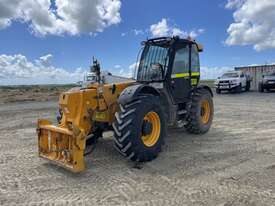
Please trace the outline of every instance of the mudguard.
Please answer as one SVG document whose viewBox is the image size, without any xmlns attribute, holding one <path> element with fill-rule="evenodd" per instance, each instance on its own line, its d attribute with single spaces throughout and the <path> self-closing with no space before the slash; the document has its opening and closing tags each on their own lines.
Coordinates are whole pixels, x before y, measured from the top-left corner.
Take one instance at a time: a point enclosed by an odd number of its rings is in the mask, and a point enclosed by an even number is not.
<svg viewBox="0 0 275 206">
<path fill-rule="evenodd" d="M 121 92 L 120 96 L 118 100 L 118 103 L 124 105 L 131 102 L 136 99 L 137 99 L 140 94 L 150 94 L 158 96 L 160 96 L 160 94 L 158 90 L 153 87 L 149 85 L 141 84 L 136 84 L 131 86 L 130 86 L 124 89 L 122 93 Z"/>
<path fill-rule="evenodd" d="M 212 89 L 208 86 L 206 85 L 200 85 L 194 89 L 196 89 L 196 90 L 200 89 L 204 89 L 208 90 L 212 97 L 214 96 Z"/>
</svg>

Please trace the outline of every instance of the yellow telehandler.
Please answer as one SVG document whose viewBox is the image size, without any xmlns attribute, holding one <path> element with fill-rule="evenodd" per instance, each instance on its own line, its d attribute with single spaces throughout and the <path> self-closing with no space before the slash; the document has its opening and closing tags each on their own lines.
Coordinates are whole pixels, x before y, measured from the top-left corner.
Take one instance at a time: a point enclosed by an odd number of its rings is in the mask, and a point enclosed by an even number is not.
<svg viewBox="0 0 275 206">
<path fill-rule="evenodd" d="M 47 120 L 39 120 L 37 129 L 38 139 L 39 156 L 58 164 L 74 172 L 82 172 L 85 168 L 84 156 L 87 145 L 94 144 L 104 131 L 114 130 L 114 146 L 119 153 L 131 160 L 141 162 L 149 161 L 157 157 L 164 142 L 167 127 L 180 123 L 185 126 L 186 131 L 195 134 L 204 134 L 210 129 L 213 118 L 213 92 L 208 86 L 199 84 L 200 74 L 199 52 L 203 50 L 202 46 L 190 38 L 184 39 L 177 37 L 161 37 L 147 40 L 142 43 L 142 52 L 140 56 L 135 79 L 119 83 L 105 84 L 101 81 L 100 66 L 96 60 L 93 65 L 92 70 L 96 75 L 96 83 L 89 84 L 84 87 L 70 90 L 61 94 L 59 100 L 60 113 L 59 122 L 57 127 Z"/>
</svg>

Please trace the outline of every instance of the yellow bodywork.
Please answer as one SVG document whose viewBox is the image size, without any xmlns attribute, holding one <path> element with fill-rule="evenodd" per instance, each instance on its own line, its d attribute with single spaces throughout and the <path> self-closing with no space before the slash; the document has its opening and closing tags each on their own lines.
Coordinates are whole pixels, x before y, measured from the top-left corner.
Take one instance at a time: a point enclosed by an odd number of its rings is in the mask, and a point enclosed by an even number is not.
<svg viewBox="0 0 275 206">
<path fill-rule="evenodd" d="M 50 121 L 42 119 L 38 120 L 38 126 L 37 130 L 38 134 L 38 138 L 39 156 L 52 161 L 74 172 L 80 172 L 85 169 L 84 154 L 86 143 L 86 138 L 92 129 L 94 122 L 101 122 L 111 125 L 115 117 L 115 113 L 119 107 L 117 101 L 120 94 L 125 88 L 135 83 L 133 81 L 123 83 L 113 84 L 102 85 L 104 84 L 92 84 L 86 88 L 82 89 L 73 89 L 61 94 L 58 102 L 62 112 L 62 118 L 60 124 L 57 126 L 52 125 Z"/>
</svg>

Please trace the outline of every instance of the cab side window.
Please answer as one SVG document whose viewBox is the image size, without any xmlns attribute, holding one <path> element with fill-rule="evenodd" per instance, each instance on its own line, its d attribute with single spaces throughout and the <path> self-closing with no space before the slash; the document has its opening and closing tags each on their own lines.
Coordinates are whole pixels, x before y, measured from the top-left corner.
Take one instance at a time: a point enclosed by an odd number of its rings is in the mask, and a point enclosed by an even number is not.
<svg viewBox="0 0 275 206">
<path fill-rule="evenodd" d="M 192 72 L 199 72 L 200 68 L 199 53 L 196 45 L 193 44 L 192 46 L 191 53 L 191 66 Z"/>
<path fill-rule="evenodd" d="M 175 56 L 172 72 L 172 74 L 176 74 L 189 73 L 189 47 L 186 45 L 185 47 L 177 50 Z"/>
</svg>

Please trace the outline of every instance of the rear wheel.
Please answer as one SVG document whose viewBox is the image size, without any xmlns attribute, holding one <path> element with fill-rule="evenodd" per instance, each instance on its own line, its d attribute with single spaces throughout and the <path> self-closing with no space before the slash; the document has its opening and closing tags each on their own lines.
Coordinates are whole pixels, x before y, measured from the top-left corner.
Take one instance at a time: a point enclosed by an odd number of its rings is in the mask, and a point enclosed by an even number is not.
<svg viewBox="0 0 275 206">
<path fill-rule="evenodd" d="M 115 135 L 115 148 L 124 156 L 133 161 L 138 161 L 140 162 L 149 161 L 157 157 L 159 153 L 164 142 L 164 138 L 166 133 L 166 126 L 163 112 L 161 106 L 159 102 L 159 98 L 155 96 L 142 96 L 137 100 L 128 104 L 124 105 L 120 105 L 121 110 L 115 114 L 116 119 L 113 124 Z"/>
<path fill-rule="evenodd" d="M 249 80 L 246 84 L 246 90 L 247 92 L 250 91 L 250 82 Z"/>
<path fill-rule="evenodd" d="M 187 119 L 187 123 L 185 126 L 186 130 L 191 133 L 196 134 L 202 134 L 208 132 L 212 124 L 214 112 L 213 113 L 214 109 L 212 97 L 209 91 L 205 89 L 201 89 L 197 91 L 193 95 L 192 99 L 192 103 L 190 111 L 190 113 Z"/>
<path fill-rule="evenodd" d="M 264 88 L 262 83 L 260 83 L 258 87 L 258 91 L 262 93 L 264 92 Z"/>
</svg>

